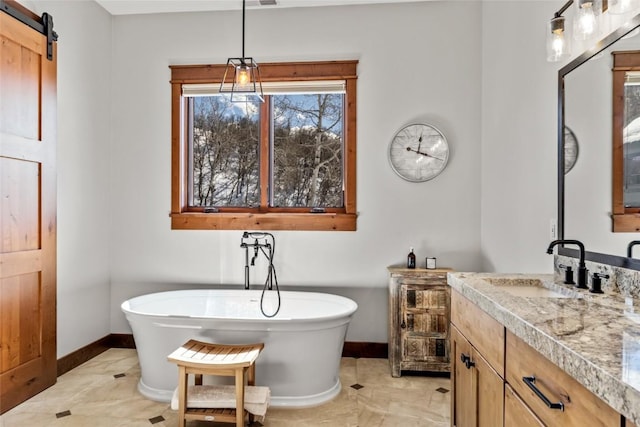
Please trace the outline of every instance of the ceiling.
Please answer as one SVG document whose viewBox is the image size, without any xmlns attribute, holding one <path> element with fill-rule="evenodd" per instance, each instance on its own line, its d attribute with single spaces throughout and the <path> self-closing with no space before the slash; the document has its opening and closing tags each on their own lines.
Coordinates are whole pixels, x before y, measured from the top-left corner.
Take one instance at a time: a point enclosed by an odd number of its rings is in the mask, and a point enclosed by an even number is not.
<svg viewBox="0 0 640 427">
<path fill-rule="evenodd" d="M 159 13 L 237 10 L 242 8 L 242 0 L 95 0 L 112 15 L 146 14 Z M 246 8 L 280 8 L 352 5 L 379 3 L 396 3 L 417 2 L 426 0 L 276 0 L 276 6 L 264 4 L 273 2 L 268 0 L 247 0 Z"/>
</svg>

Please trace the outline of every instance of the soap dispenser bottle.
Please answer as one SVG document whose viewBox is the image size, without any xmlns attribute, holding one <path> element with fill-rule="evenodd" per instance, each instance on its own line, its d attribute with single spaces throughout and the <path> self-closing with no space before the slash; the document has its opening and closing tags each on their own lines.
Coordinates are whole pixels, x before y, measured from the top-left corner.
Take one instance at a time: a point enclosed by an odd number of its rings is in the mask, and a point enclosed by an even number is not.
<svg viewBox="0 0 640 427">
<path fill-rule="evenodd" d="M 414 253 L 413 247 L 411 247 L 410 250 L 410 252 L 407 257 L 407 268 L 411 269 L 415 269 L 416 267 L 416 257 Z"/>
</svg>

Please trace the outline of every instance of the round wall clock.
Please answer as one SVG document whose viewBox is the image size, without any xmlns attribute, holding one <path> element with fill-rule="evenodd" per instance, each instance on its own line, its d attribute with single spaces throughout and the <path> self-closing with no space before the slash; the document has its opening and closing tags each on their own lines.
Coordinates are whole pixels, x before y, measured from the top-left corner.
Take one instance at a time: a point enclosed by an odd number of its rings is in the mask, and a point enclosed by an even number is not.
<svg viewBox="0 0 640 427">
<path fill-rule="evenodd" d="M 399 130 L 390 142 L 388 156 L 392 169 L 402 178 L 411 182 L 423 182 L 433 179 L 444 170 L 448 162 L 449 150 L 448 144 L 443 134 L 433 126 L 425 124 L 410 124 Z"/>
<path fill-rule="evenodd" d="M 576 137 L 572 130 L 566 126 L 564 128 L 564 173 L 567 174 L 574 166 L 577 160 L 579 152 L 578 142 Z"/>
</svg>

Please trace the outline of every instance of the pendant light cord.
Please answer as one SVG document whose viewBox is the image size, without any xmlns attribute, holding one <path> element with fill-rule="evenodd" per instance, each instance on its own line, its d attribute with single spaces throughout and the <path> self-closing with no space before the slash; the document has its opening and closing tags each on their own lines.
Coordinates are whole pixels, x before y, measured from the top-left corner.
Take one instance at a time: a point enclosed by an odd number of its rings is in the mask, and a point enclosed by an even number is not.
<svg viewBox="0 0 640 427">
<path fill-rule="evenodd" d="M 246 0 L 243 0 L 242 21 L 242 62 L 244 62 L 245 54 L 245 18 Z"/>
</svg>

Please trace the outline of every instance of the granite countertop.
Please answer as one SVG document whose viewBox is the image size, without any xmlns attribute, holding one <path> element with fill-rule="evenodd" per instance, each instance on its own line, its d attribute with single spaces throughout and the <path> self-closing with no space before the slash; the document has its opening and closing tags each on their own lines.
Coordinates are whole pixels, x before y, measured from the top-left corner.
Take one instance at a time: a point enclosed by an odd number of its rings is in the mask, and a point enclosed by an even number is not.
<svg viewBox="0 0 640 427">
<path fill-rule="evenodd" d="M 475 273 L 448 273 L 448 284 L 501 323 L 510 331 L 522 339 L 631 421 L 640 425 L 640 299 L 625 297 L 614 293 L 596 294 L 554 281 L 554 275 Z M 539 284 L 567 297 L 525 296 L 512 294 L 503 285 L 526 284 L 527 282 Z"/>
</svg>

